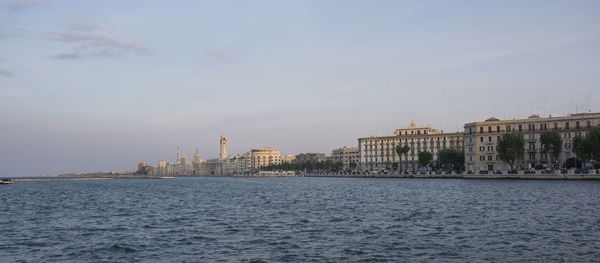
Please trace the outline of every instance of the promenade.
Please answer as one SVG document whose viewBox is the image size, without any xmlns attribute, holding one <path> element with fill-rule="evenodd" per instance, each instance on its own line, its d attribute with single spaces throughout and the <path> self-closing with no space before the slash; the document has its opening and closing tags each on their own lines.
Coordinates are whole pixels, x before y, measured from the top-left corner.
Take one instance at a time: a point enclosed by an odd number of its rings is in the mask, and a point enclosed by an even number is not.
<svg viewBox="0 0 600 263">
<path fill-rule="evenodd" d="M 311 177 L 338 177 L 361 178 L 429 178 L 462 179 L 514 179 L 537 180 L 600 180 L 600 174 L 596 173 L 576 174 L 572 173 L 562 174 L 541 174 L 543 173 L 527 174 L 524 173 L 512 174 L 505 173 L 501 174 L 478 174 L 456 173 L 444 174 L 446 173 L 437 174 L 432 172 L 430 173 L 396 174 L 384 174 L 362 173 L 354 174 L 332 173 L 300 173 L 296 176 Z"/>
</svg>

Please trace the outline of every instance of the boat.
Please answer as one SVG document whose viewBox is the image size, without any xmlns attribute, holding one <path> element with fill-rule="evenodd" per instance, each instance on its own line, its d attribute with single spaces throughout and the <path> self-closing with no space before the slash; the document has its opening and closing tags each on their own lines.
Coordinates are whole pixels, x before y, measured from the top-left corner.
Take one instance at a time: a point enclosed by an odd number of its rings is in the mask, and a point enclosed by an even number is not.
<svg viewBox="0 0 600 263">
<path fill-rule="evenodd" d="M 14 184 L 14 181 L 11 179 L 2 179 L 1 181 L 0 179 L 0 184 L 8 184 L 6 185 L 10 184 Z"/>
</svg>

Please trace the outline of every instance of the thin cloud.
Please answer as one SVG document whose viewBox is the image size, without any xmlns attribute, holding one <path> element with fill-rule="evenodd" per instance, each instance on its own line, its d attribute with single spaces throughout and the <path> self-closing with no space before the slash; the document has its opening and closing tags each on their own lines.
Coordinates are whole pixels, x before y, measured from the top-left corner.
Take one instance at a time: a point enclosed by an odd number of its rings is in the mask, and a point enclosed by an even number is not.
<svg viewBox="0 0 600 263">
<path fill-rule="evenodd" d="M 204 53 L 204 56 L 210 59 L 222 62 L 227 62 L 233 60 L 233 56 L 228 52 L 223 50 L 219 50 L 215 49 L 216 50 L 210 50 Z"/>
<path fill-rule="evenodd" d="M 4 27 L 0 24 L 0 40 L 6 40 L 18 37 L 25 37 L 27 33 L 27 32 L 24 28 L 20 27 Z"/>
<path fill-rule="evenodd" d="M 135 42 L 121 40 L 111 35 L 109 31 L 95 24 L 88 21 L 79 21 L 68 25 L 70 31 L 62 32 L 49 32 L 45 34 L 44 39 L 61 42 L 67 44 L 72 50 L 52 56 L 52 58 L 59 59 L 79 59 L 101 57 L 115 57 L 124 56 L 129 54 L 146 55 L 150 53 L 150 49 L 147 47 Z"/>
<path fill-rule="evenodd" d="M 76 59 L 80 59 L 82 58 L 79 54 L 73 53 L 62 53 L 58 54 L 51 57 L 57 59 L 62 60 Z"/>
<path fill-rule="evenodd" d="M 46 5 L 44 1 L 38 0 L 7 0 L 9 1 L 4 1 L 0 2 L 0 9 L 6 9 L 16 11 L 20 11 L 33 7 L 37 6 Z"/>
<path fill-rule="evenodd" d="M 12 72 L 5 70 L 0 69 L 0 76 L 11 78 L 15 77 L 14 76 L 14 74 Z"/>
</svg>

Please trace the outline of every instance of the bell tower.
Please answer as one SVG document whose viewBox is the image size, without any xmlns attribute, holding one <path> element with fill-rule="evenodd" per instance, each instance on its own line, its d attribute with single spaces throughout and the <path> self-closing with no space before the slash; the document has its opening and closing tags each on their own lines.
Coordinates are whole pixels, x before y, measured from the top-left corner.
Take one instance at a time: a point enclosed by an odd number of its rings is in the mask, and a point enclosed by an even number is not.
<svg viewBox="0 0 600 263">
<path fill-rule="evenodd" d="M 222 135 L 220 141 L 220 158 L 222 159 L 226 158 L 228 154 L 227 153 L 227 140 L 225 136 L 226 135 Z"/>
</svg>

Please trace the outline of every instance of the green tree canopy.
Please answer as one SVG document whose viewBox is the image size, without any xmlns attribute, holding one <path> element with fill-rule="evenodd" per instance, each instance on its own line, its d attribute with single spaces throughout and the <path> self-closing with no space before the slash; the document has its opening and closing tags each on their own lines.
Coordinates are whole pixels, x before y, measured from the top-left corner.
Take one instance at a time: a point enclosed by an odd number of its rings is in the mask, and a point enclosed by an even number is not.
<svg viewBox="0 0 600 263">
<path fill-rule="evenodd" d="M 398 144 L 395 149 L 397 154 L 398 154 L 400 167 L 400 170 L 402 170 L 402 161 L 401 157 L 406 154 L 410 151 L 410 147 L 408 145 L 404 145 Z"/>
<path fill-rule="evenodd" d="M 460 170 L 464 164 L 464 153 L 463 151 L 459 151 L 452 149 L 443 149 L 438 152 L 438 159 L 441 165 L 445 167 L 449 170 L 450 169 L 458 169 Z"/>
<path fill-rule="evenodd" d="M 514 169 L 515 162 L 521 159 L 524 153 L 525 141 L 523 135 L 519 133 L 515 132 L 512 132 L 503 134 L 497 146 L 498 152 L 499 152 L 499 156 L 501 160 L 510 164 L 512 169 Z"/>
<path fill-rule="evenodd" d="M 433 158 L 433 154 L 430 152 L 424 151 L 418 153 L 418 158 L 419 164 L 423 167 L 429 165 Z"/>
<path fill-rule="evenodd" d="M 600 161 L 600 127 L 594 127 L 586 137 L 584 143 L 588 146 L 586 146 L 589 152 L 591 158 L 597 161 Z"/>
<path fill-rule="evenodd" d="M 399 157 L 400 156 L 401 156 L 409 152 L 410 151 L 410 147 L 407 145 L 403 145 L 403 146 L 399 144 L 400 145 L 397 145 L 395 150 Z"/>
<path fill-rule="evenodd" d="M 589 148 L 590 148 L 588 144 L 586 144 L 586 137 L 579 135 L 578 135 L 573 138 L 573 150 L 577 156 L 577 158 L 585 160 L 586 159 L 590 159 L 591 157 L 591 153 Z"/>
<path fill-rule="evenodd" d="M 542 146 L 542 153 L 549 154 L 550 157 L 548 161 L 552 163 L 552 161 L 558 159 L 562 150 L 563 141 L 558 131 L 547 131 L 542 133 L 540 138 L 540 142 Z"/>
</svg>

